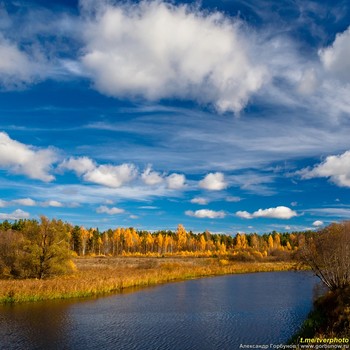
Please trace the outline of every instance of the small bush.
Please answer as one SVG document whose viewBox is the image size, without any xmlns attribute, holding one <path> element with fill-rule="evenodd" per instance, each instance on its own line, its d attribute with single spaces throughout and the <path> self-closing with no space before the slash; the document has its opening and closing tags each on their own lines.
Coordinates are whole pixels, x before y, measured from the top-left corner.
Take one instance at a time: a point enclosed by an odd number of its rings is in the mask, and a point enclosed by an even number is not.
<svg viewBox="0 0 350 350">
<path fill-rule="evenodd" d="M 230 256 L 229 259 L 229 260 L 233 261 L 244 262 L 255 262 L 256 260 L 256 258 L 250 254 L 250 253 L 246 251 L 242 251 Z"/>
</svg>

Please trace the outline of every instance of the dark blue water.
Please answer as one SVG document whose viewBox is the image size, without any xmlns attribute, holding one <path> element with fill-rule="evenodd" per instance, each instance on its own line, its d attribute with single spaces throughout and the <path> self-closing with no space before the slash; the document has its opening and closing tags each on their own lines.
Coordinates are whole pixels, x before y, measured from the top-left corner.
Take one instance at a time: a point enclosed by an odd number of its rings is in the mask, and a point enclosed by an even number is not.
<svg viewBox="0 0 350 350">
<path fill-rule="evenodd" d="M 82 301 L 47 302 L 0 307 L 0 349 L 8 350 L 13 349 L 118 349 L 172 349 L 176 350 L 195 349 L 201 350 L 212 349 L 239 349 L 240 344 L 276 344 L 285 343 L 296 331 L 311 309 L 313 292 L 316 281 L 312 274 L 301 272 L 272 272 L 215 277 L 169 284 L 141 290 L 135 292 Z"/>
</svg>

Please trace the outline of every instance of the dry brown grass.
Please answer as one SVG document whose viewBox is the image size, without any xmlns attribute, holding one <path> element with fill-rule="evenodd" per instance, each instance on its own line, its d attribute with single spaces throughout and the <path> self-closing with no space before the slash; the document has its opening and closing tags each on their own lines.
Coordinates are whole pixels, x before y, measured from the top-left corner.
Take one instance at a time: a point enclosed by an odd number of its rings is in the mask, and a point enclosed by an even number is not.
<svg viewBox="0 0 350 350">
<path fill-rule="evenodd" d="M 74 261 L 77 267 L 76 272 L 70 275 L 44 280 L 31 279 L 23 280 L 0 280 L 0 303 L 19 302 L 78 297 L 83 297 L 121 291 L 126 288 L 148 286 L 157 284 L 206 276 L 267 271 L 279 271 L 295 269 L 295 264 L 290 262 L 237 262 L 216 258 L 197 258 L 175 257 L 158 258 L 140 257 L 122 257 L 116 258 L 96 257 L 78 258 Z"/>
</svg>

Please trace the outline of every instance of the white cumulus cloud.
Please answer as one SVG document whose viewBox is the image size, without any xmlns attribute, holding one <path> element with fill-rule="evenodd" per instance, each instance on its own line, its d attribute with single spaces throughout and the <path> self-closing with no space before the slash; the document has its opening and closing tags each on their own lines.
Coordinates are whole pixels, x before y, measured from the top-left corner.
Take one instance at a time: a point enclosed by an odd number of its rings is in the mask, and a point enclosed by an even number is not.
<svg viewBox="0 0 350 350">
<path fill-rule="evenodd" d="M 204 189 L 216 191 L 222 190 L 226 188 L 227 188 L 228 184 L 226 183 L 224 178 L 224 174 L 219 172 L 215 172 L 217 173 L 210 173 L 206 175 L 204 179 L 199 182 L 199 186 Z"/>
<path fill-rule="evenodd" d="M 151 166 L 148 166 L 141 175 L 141 178 L 145 184 L 150 185 L 156 185 L 162 183 L 164 180 L 161 174 L 158 172 L 152 170 Z"/>
<path fill-rule="evenodd" d="M 38 179 L 47 182 L 54 180 L 54 176 L 50 173 L 52 166 L 57 160 L 57 153 L 53 148 L 39 149 L 29 145 L 24 144 L 12 139 L 5 132 L 0 132 L 0 168 L 8 170 L 13 173 L 17 174 L 21 174 L 33 179 Z"/>
<path fill-rule="evenodd" d="M 30 214 L 20 209 L 17 209 L 11 213 L 0 213 L 0 220 L 13 220 L 28 219 L 30 216 Z"/>
<path fill-rule="evenodd" d="M 33 199 L 29 198 L 20 198 L 22 199 L 18 199 L 12 200 L 12 204 L 13 203 L 25 206 L 35 206 L 37 203 Z"/>
<path fill-rule="evenodd" d="M 246 211 L 238 211 L 236 212 L 236 216 L 246 219 L 259 218 L 261 217 L 266 218 L 287 219 L 289 219 L 295 216 L 297 216 L 297 213 L 289 208 L 284 206 L 278 206 L 274 208 L 260 209 L 252 213 L 250 213 Z"/>
<path fill-rule="evenodd" d="M 71 157 L 68 159 L 63 161 L 60 166 L 61 169 L 65 169 L 70 170 L 76 172 L 77 175 L 83 175 L 83 174 L 88 172 L 94 170 L 96 166 L 93 160 L 88 157 Z"/>
<path fill-rule="evenodd" d="M 236 216 L 246 219 L 250 219 L 253 218 L 252 214 L 248 213 L 250 212 L 244 211 L 237 211 L 236 214 Z"/>
<path fill-rule="evenodd" d="M 40 204 L 45 207 L 63 207 L 63 204 L 61 202 L 54 200 L 51 200 L 43 202 Z"/>
<path fill-rule="evenodd" d="M 335 155 L 329 156 L 321 163 L 317 165 L 312 169 L 307 168 L 302 170 L 298 172 L 304 179 L 308 179 L 320 177 L 324 177 L 329 178 L 332 182 L 341 187 L 350 187 L 350 151 L 347 151 L 340 155 Z"/>
<path fill-rule="evenodd" d="M 175 190 L 179 190 L 185 187 L 186 179 L 185 175 L 181 174 L 173 173 L 166 178 L 167 186 L 170 189 Z"/>
<path fill-rule="evenodd" d="M 38 74 L 38 67 L 36 66 L 25 52 L 20 51 L 16 44 L 12 43 L 5 39 L 3 37 L 0 32 L 0 87 L 7 89 L 14 89 L 33 82 Z"/>
<path fill-rule="evenodd" d="M 202 210 L 193 211 L 189 210 L 185 212 L 186 215 L 198 218 L 213 218 L 211 219 L 218 218 L 224 218 L 226 215 L 227 214 L 223 211 L 215 211 L 207 209 L 200 209 Z"/>
<path fill-rule="evenodd" d="M 314 221 L 312 225 L 316 227 L 319 227 L 323 225 L 325 223 L 323 221 L 317 220 L 315 221 Z"/>
<path fill-rule="evenodd" d="M 118 166 L 110 165 L 99 165 L 94 169 L 84 174 L 83 177 L 84 180 L 90 182 L 95 183 L 109 187 L 115 188 L 119 187 L 128 182 L 129 182 L 135 178 L 137 174 L 137 168 L 132 164 L 123 164 Z"/>
<path fill-rule="evenodd" d="M 158 0 L 154 1 L 142 1 L 137 4 L 119 2 L 115 5 L 103 3 L 101 7 L 90 1 L 82 1 L 83 7 L 90 16 L 85 29 L 85 47 L 80 61 L 89 73 L 97 89 L 104 94 L 117 97 L 124 96 L 140 96 L 149 100 L 156 100 L 164 98 L 173 98 L 194 99 L 200 103 L 213 104 L 219 112 L 231 111 L 238 112 L 244 108 L 250 96 L 262 87 L 267 72 L 263 66 L 253 63 L 248 44 L 251 40 L 239 21 L 227 18 L 218 12 L 206 13 L 187 5 L 174 5 Z M 90 11 L 94 7 L 98 11 Z"/>
<path fill-rule="evenodd" d="M 319 51 L 319 55 L 322 62 L 326 71 L 336 78 L 342 81 L 346 82 L 350 82 L 350 59 L 349 61 L 350 53 L 350 26 L 347 30 L 342 33 L 337 34 L 336 38 L 332 44 L 332 45 L 326 48 Z"/>
<path fill-rule="evenodd" d="M 205 198 L 201 197 L 196 197 L 192 199 L 191 202 L 192 203 L 201 205 L 205 205 L 209 203 L 209 200 Z"/>
<path fill-rule="evenodd" d="M 114 207 L 110 208 L 106 206 L 101 206 L 96 209 L 97 214 L 98 213 L 104 213 L 110 215 L 112 215 L 121 214 L 125 212 L 125 210 L 120 208 Z"/>
<path fill-rule="evenodd" d="M 112 164 L 100 165 L 96 164 L 93 160 L 88 157 L 72 157 L 67 160 L 63 161 L 59 167 L 60 169 L 64 169 L 74 171 L 78 176 L 82 176 L 83 179 L 88 182 L 94 183 L 113 188 L 117 188 L 133 180 L 137 175 L 137 170 L 135 165 L 126 163 L 119 165 L 110 165 Z"/>
</svg>

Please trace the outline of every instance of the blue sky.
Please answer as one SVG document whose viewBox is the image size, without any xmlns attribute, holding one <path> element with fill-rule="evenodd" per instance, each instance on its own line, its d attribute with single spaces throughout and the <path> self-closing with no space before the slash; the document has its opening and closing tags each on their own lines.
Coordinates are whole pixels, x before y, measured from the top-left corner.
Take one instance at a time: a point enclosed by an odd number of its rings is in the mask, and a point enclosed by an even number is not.
<svg viewBox="0 0 350 350">
<path fill-rule="evenodd" d="M 131 226 L 145 230 L 174 229 L 180 223 L 193 232 L 211 231 L 221 233 L 287 231 L 313 229 L 350 217 L 350 8 L 348 1 L 178 1 L 174 2 L 152 1 L 9 1 L 0 1 L 0 219 L 37 218 L 41 215 L 63 219 L 72 223 L 102 229 Z"/>
</svg>

